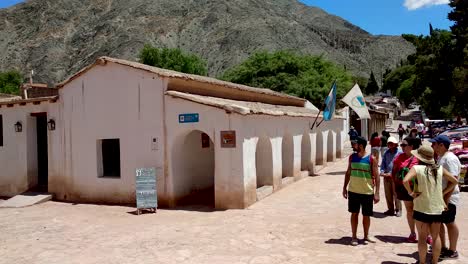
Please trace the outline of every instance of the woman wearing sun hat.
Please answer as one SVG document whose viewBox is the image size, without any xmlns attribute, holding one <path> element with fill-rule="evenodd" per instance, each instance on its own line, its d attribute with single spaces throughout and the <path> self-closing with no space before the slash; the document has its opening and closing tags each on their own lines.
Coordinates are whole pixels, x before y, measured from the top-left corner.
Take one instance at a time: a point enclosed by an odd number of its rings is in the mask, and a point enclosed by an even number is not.
<svg viewBox="0 0 468 264">
<path fill-rule="evenodd" d="M 435 163 L 433 149 L 429 146 L 422 145 L 419 149 L 410 151 L 419 161 L 418 165 L 413 166 L 404 179 L 403 183 L 410 196 L 413 197 L 414 209 L 413 217 L 416 223 L 416 228 L 418 232 L 418 237 L 426 237 L 430 234 L 433 239 L 432 248 L 433 254 L 432 259 L 432 263 L 437 263 L 440 255 L 441 247 L 439 236 L 440 226 L 442 218 L 442 213 L 447 207 L 443 199 L 444 195 L 453 191 L 457 183 L 457 179 L 445 169 Z M 418 240 L 419 263 L 426 263 L 427 246 L 424 240 Z M 445 189 L 442 188 L 442 178 L 446 179 L 448 183 Z M 409 182 L 413 182 L 413 190 Z"/>
</svg>

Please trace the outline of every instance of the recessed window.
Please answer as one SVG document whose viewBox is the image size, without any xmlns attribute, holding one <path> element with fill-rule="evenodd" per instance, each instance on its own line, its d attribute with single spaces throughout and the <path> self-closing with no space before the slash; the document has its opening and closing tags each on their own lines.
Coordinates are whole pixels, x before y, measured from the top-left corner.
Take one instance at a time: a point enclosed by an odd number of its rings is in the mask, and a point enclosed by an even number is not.
<svg viewBox="0 0 468 264">
<path fill-rule="evenodd" d="M 103 140 L 98 140 L 97 144 L 98 156 L 98 173 L 99 177 L 121 178 L 120 155 L 120 139 L 101 139 Z"/>
<path fill-rule="evenodd" d="M 0 116 L 0 147 L 4 146 L 3 145 L 3 118 L 1 114 Z"/>
</svg>

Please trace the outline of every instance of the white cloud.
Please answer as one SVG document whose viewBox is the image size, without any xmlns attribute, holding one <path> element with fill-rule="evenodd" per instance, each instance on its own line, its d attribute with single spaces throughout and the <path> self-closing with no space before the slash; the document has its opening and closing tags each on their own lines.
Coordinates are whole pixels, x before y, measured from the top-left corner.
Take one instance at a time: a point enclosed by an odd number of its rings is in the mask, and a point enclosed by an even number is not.
<svg viewBox="0 0 468 264">
<path fill-rule="evenodd" d="M 436 5 L 448 4 L 449 2 L 449 0 L 405 0 L 404 5 L 407 9 L 411 10 L 415 10 L 420 8 L 425 7 Z"/>
</svg>

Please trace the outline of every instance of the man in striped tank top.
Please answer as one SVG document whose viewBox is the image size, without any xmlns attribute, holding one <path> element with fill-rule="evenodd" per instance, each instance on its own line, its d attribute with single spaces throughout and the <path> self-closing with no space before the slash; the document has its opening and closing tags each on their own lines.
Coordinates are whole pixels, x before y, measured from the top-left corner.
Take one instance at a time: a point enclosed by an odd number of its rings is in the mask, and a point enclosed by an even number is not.
<svg viewBox="0 0 468 264">
<path fill-rule="evenodd" d="M 357 145 L 357 152 L 353 153 L 349 158 L 348 168 L 345 177 L 343 189 L 343 197 L 348 200 L 348 210 L 351 214 L 351 220 L 352 236 L 351 245 L 355 246 L 358 245 L 357 230 L 359 219 L 359 213 L 362 206 L 364 237 L 364 243 L 367 244 L 368 242 L 375 243 L 376 240 L 369 238 L 370 218 L 373 214 L 373 204 L 378 203 L 380 199 L 379 195 L 380 185 L 380 181 L 378 175 L 378 169 L 377 160 L 371 155 L 366 153 L 367 140 L 361 137 L 357 137 L 355 142 Z"/>
</svg>

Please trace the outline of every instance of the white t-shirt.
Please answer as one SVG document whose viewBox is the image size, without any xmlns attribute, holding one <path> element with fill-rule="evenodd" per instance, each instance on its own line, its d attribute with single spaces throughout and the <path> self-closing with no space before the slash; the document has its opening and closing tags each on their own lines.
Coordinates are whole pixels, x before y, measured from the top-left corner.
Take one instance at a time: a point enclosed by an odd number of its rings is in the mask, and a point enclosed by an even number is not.
<svg viewBox="0 0 468 264">
<path fill-rule="evenodd" d="M 459 177 L 461 169 L 461 164 L 457 156 L 451 152 L 447 151 L 445 154 L 438 159 L 438 164 L 440 165 L 453 175 L 457 177 Z M 451 203 L 457 206 L 460 200 L 460 191 L 458 185 L 457 185 L 454 190 L 450 198 L 449 203 Z M 447 180 L 443 177 L 443 188 L 446 188 L 447 184 Z"/>
</svg>

